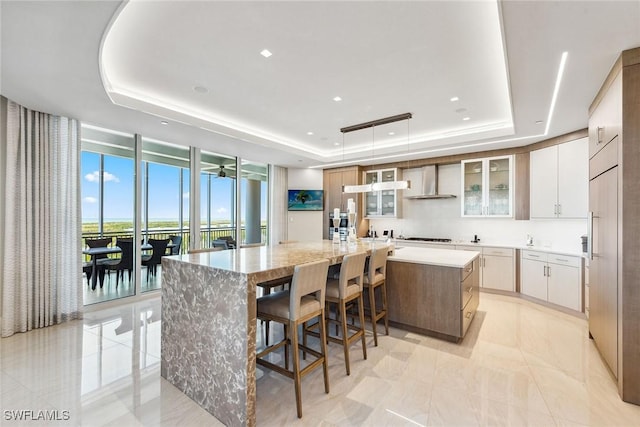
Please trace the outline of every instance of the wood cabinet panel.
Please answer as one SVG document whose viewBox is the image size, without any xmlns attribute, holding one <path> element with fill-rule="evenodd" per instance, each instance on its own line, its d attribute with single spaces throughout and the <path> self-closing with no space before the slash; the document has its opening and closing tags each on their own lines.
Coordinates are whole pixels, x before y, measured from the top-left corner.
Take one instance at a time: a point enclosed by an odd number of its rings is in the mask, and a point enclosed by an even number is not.
<svg viewBox="0 0 640 427">
<path fill-rule="evenodd" d="M 479 269 L 477 258 L 470 273 L 464 280 L 465 291 L 462 284 L 462 269 L 393 261 L 387 264 L 387 285 L 389 316 L 390 321 L 427 333 L 432 332 L 456 338 L 461 338 L 465 329 L 463 318 L 465 309 L 474 311 L 469 315 L 472 319 L 478 304 L 473 305 L 474 298 L 478 300 Z M 466 291 L 471 297 L 466 296 Z"/>
<path fill-rule="evenodd" d="M 619 73 L 612 81 L 607 91 L 601 99 L 598 105 L 592 112 L 589 122 L 589 157 L 591 158 L 596 154 L 609 142 L 620 134 L 622 119 L 622 73 Z"/>
</svg>

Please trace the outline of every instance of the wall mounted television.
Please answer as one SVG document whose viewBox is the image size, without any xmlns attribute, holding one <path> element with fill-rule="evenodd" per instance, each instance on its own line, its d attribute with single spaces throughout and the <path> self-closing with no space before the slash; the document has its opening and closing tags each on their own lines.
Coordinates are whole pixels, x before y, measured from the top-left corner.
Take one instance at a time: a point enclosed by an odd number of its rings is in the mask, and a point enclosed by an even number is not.
<svg viewBox="0 0 640 427">
<path fill-rule="evenodd" d="M 323 190 L 290 190 L 288 192 L 288 211 L 323 211 Z"/>
</svg>

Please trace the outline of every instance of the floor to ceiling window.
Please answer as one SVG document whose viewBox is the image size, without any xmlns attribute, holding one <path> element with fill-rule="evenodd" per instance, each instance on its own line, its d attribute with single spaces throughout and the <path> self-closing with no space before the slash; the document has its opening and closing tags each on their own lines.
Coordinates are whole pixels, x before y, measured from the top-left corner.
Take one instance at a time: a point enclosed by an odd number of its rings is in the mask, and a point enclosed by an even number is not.
<svg viewBox="0 0 640 427">
<path fill-rule="evenodd" d="M 226 156 L 209 152 L 201 150 L 200 183 L 200 247 L 205 248 L 213 247 L 219 240 L 236 241 L 236 161 L 235 157 Z"/>
<path fill-rule="evenodd" d="M 88 304 L 135 295 L 135 275 L 133 275 L 133 261 L 137 249 L 136 245 L 132 245 L 132 251 L 124 254 L 118 250 L 118 240 L 131 239 L 134 235 L 134 203 L 135 181 L 134 140 L 133 135 L 110 131 L 83 125 L 82 136 L 81 170 L 82 176 L 82 233 L 84 256 L 83 270 L 86 280 L 84 288 L 84 303 Z M 103 248 L 105 253 L 96 254 L 86 253 Z"/>
<path fill-rule="evenodd" d="M 85 305 L 131 296 L 160 289 L 162 279 L 161 256 L 186 253 L 189 247 L 207 248 L 222 245 L 234 249 L 242 245 L 265 244 L 267 240 L 268 165 L 220 154 L 87 125 L 82 126 L 82 204 L 83 226 L 82 242 L 84 253 Z M 198 184 L 193 192 L 189 186 L 194 179 Z M 192 160 L 200 168 L 190 168 Z M 241 177 L 239 186 L 237 176 Z"/>
<path fill-rule="evenodd" d="M 144 292 L 161 288 L 161 257 L 166 255 L 183 253 L 182 248 L 187 247 L 189 238 L 188 227 L 189 163 L 189 148 L 165 143 L 142 137 L 142 234 L 144 241 L 142 260 L 142 278 L 141 289 Z M 187 199 L 186 210 L 184 199 Z"/>
</svg>

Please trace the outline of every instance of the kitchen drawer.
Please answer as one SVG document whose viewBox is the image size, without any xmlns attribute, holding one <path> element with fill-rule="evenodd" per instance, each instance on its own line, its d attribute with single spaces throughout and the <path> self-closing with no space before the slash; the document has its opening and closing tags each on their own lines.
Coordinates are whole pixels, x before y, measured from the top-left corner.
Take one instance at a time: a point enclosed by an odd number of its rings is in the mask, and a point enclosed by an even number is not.
<svg viewBox="0 0 640 427">
<path fill-rule="evenodd" d="M 462 326 L 461 336 L 464 337 L 475 315 L 477 308 L 479 304 L 479 296 L 477 292 L 472 295 L 472 297 L 461 312 L 462 321 L 461 328 Z"/>
<path fill-rule="evenodd" d="M 546 253 L 527 250 L 523 250 L 522 249 L 521 254 L 522 259 L 527 259 L 544 262 L 547 262 L 548 254 Z"/>
<path fill-rule="evenodd" d="M 462 309 L 468 304 L 474 293 L 477 293 L 477 291 L 474 291 L 473 286 L 474 283 L 472 274 L 469 274 L 466 278 L 461 284 L 461 303 L 460 307 Z"/>
<path fill-rule="evenodd" d="M 480 253 L 482 253 L 482 248 L 481 246 L 467 245 L 455 245 L 455 249 L 458 250 L 472 251 L 476 251 Z"/>
<path fill-rule="evenodd" d="M 581 264 L 581 258 L 572 256 L 568 256 L 552 254 L 548 254 L 548 263 L 551 263 L 576 267 L 580 268 Z"/>
<path fill-rule="evenodd" d="M 512 257 L 513 257 L 514 253 L 512 248 L 507 248 L 487 247 L 483 247 L 482 251 L 483 255 L 507 256 Z"/>
<path fill-rule="evenodd" d="M 475 265 L 477 269 L 477 259 L 467 264 L 461 271 L 461 279 L 460 277 L 461 282 L 468 278 L 469 275 L 473 272 L 474 266 Z"/>
</svg>

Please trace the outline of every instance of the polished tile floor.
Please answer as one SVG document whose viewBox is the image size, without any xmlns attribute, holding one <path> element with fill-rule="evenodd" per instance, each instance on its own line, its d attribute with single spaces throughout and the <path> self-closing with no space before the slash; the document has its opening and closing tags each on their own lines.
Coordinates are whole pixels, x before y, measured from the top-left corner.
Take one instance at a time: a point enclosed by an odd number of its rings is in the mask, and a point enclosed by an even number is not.
<svg viewBox="0 0 640 427">
<path fill-rule="evenodd" d="M 95 290 L 92 290 L 87 281 L 86 276 L 83 275 L 83 300 L 84 306 L 131 296 L 135 294 L 133 279 L 130 281 L 125 271 L 124 280 L 120 280 L 117 289 L 115 271 L 105 275 L 102 289 L 98 284 Z M 158 266 L 156 275 L 151 274 L 147 280 L 147 269 L 143 268 L 141 274 L 141 291 L 144 292 L 156 290 L 161 288 L 161 266 Z"/>
<path fill-rule="evenodd" d="M 351 348 L 351 376 L 345 375 L 341 346 L 330 344 L 330 394 L 324 394 L 321 371 L 317 370 L 303 380 L 303 419 L 297 420 L 292 381 L 272 372 L 257 370 L 258 425 L 364 426 L 439 425 L 631 426 L 640 424 L 640 407 L 623 403 L 618 397 L 613 381 L 588 337 L 586 321 L 520 299 L 483 293 L 478 314 L 462 344 L 453 344 L 394 329 L 373 348 L 372 337 L 368 336 L 368 359 L 364 361 L 358 343 Z M 33 331 L 0 340 L 0 425 L 169 426 L 219 426 L 218 421 L 160 377 L 160 321 L 159 298 L 86 314 L 84 320 Z M 20 422 L 12 420 L 21 412 L 32 411 L 33 418 L 42 410 L 69 420 Z"/>
</svg>

